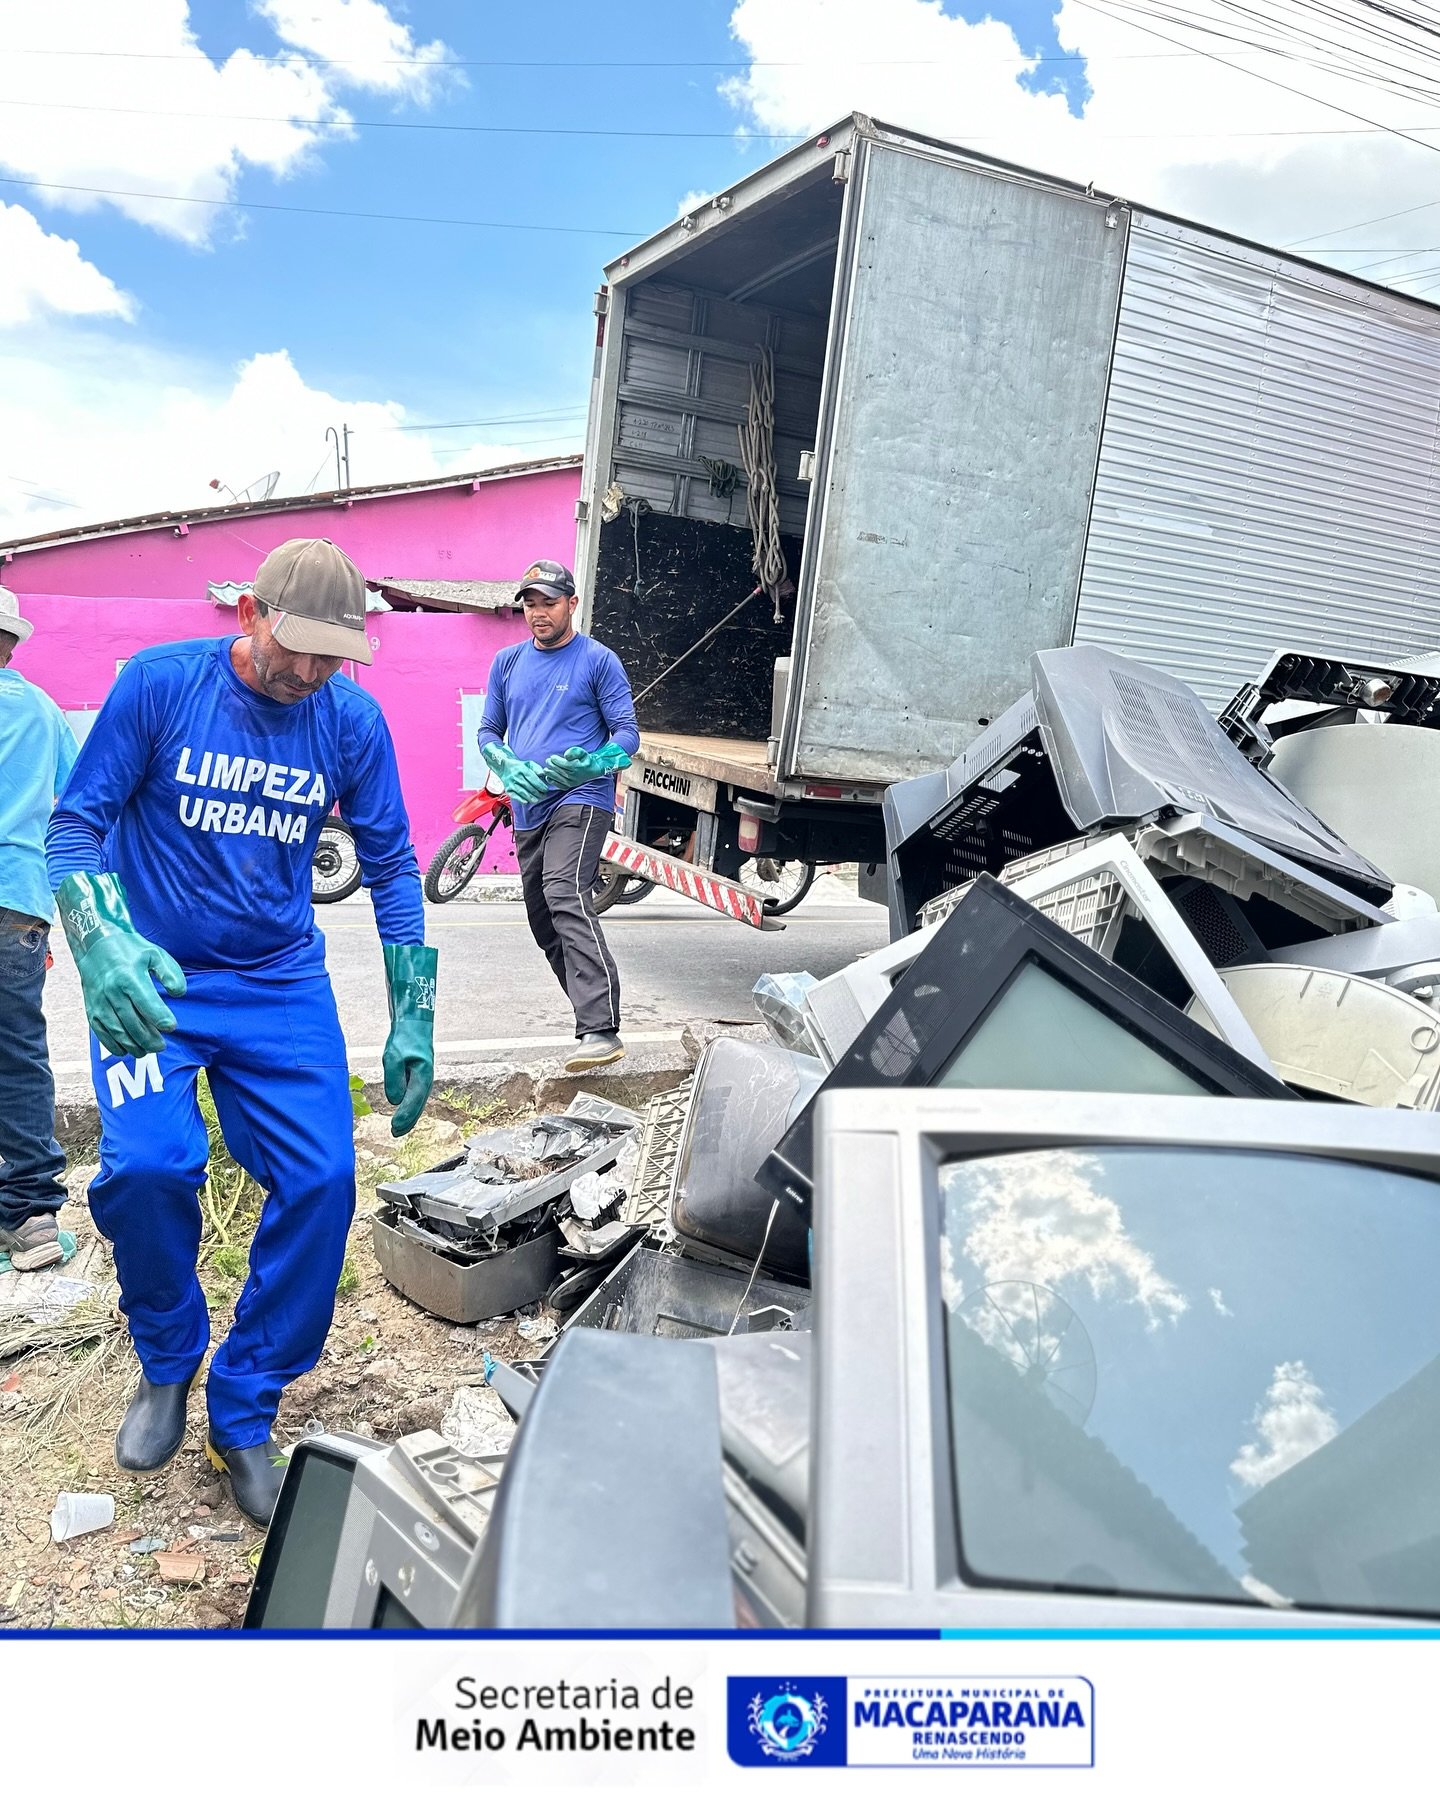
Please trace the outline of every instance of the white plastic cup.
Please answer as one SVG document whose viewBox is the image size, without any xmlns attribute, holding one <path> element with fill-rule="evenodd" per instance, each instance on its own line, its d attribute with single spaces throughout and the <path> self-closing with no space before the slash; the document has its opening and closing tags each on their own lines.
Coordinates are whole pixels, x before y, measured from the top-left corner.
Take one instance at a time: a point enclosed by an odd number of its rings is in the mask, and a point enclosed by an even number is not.
<svg viewBox="0 0 1440 1795">
<path fill-rule="evenodd" d="M 113 1524 L 115 1517 L 115 1501 L 110 1494 L 60 1492 L 50 1519 L 52 1540 L 57 1543 L 100 1530 Z"/>
</svg>

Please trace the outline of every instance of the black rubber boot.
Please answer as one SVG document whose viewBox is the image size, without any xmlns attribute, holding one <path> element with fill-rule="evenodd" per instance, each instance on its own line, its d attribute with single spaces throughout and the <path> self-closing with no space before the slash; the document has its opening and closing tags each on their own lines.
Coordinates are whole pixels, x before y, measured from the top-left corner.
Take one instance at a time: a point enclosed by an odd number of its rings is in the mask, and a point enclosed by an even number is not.
<svg viewBox="0 0 1440 1795">
<path fill-rule="evenodd" d="M 146 1476 L 162 1469 L 177 1455 L 184 1438 L 188 1398 L 195 1376 L 178 1383 L 160 1385 L 150 1383 L 143 1375 L 118 1430 L 115 1443 L 115 1462 L 122 1471 Z"/>
<path fill-rule="evenodd" d="M 611 1033 L 592 1032 L 584 1034 L 580 1037 L 575 1048 L 565 1060 L 566 1072 L 584 1072 L 616 1061 L 623 1057 L 626 1051 L 618 1035 Z"/>
<path fill-rule="evenodd" d="M 217 1446 L 212 1438 L 207 1437 L 206 1454 L 211 1464 L 229 1477 L 234 1501 L 246 1518 L 260 1529 L 268 1528 L 280 1490 L 288 1460 L 272 1439 L 258 1445 L 226 1448 Z"/>
</svg>

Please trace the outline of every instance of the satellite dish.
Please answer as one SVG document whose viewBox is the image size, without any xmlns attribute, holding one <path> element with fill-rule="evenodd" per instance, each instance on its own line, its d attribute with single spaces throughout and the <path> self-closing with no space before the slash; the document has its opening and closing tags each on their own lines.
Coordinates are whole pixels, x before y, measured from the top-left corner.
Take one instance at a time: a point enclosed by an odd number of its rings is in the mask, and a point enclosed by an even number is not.
<svg viewBox="0 0 1440 1795">
<path fill-rule="evenodd" d="M 238 496 L 243 503 L 267 499 L 272 495 L 280 479 L 280 471 L 276 470 L 261 476 L 244 488 Z"/>
<path fill-rule="evenodd" d="M 1013 1365 L 1027 1384 L 1038 1389 L 1076 1425 L 1083 1425 L 1092 1410 L 1096 1391 L 1096 1362 L 1089 1336 L 1070 1304 L 1049 1287 L 1022 1280 L 1006 1280 L 983 1286 L 962 1301 L 957 1312 L 963 1321 L 993 1349 Z"/>
</svg>

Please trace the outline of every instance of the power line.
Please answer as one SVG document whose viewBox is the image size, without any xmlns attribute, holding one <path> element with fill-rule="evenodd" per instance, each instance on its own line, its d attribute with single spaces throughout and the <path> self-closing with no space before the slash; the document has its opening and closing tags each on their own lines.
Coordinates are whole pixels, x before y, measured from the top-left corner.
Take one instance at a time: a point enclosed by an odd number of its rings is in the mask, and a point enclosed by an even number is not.
<svg viewBox="0 0 1440 1795">
<path fill-rule="evenodd" d="M 506 222 L 432 216 L 358 211 L 344 209 L 302 206 L 250 200 L 213 199 L 194 196 L 112 189 L 28 178 L 0 176 L 0 184 L 39 189 L 82 193 L 105 197 L 128 198 L 234 209 L 349 218 L 370 221 L 401 222 L 515 232 L 616 237 L 636 242 L 644 233 L 639 231 Z"/>
<path fill-rule="evenodd" d="M 1387 214 L 1381 215 L 1330 230 L 1305 239 L 1295 240 L 1282 246 L 1286 248 L 1296 248 L 1322 241 L 1326 237 L 1343 234 L 1397 218 L 1411 215 L 1417 212 L 1431 209 L 1440 204 L 1440 199 L 1428 201 Z M 1343 253 L 1337 250 L 1327 250 L 1322 253 Z"/>
<path fill-rule="evenodd" d="M 0 97 L 0 106 L 183 120 L 197 119 L 273 123 L 341 133 L 354 129 L 412 131 L 509 136 L 515 135 L 631 139 L 671 139 L 733 142 L 804 142 L 812 133 L 746 133 L 742 140 L 733 132 L 709 132 L 674 130 L 630 130 L 608 127 L 574 127 L 487 125 L 458 122 L 313 118 L 291 115 L 235 114 L 99 105 L 69 102 L 29 101 Z M 1155 132 L 1105 132 L 1088 134 L 1096 140 L 1192 140 L 1317 137 L 1389 134 L 1393 128 L 1378 125 L 1365 128 L 1260 129 L 1237 131 Z M 1030 135 L 1024 131 L 1005 133 L 965 134 L 955 140 L 964 144 L 1020 140 Z M 1404 127 L 1410 130 L 1440 133 L 1440 124 Z"/>
<path fill-rule="evenodd" d="M 304 489 L 306 494 L 313 491 L 320 476 L 331 459 L 329 447 L 327 447 L 324 457 Z"/>
<path fill-rule="evenodd" d="M 16 486 L 28 489 L 28 496 L 37 502 L 68 508 L 80 508 L 77 502 L 46 491 L 37 483 L 26 478 L 7 474 L 2 477 Z"/>
<path fill-rule="evenodd" d="M 578 406 L 534 413 L 457 421 L 376 426 L 351 434 L 369 434 L 395 432 L 425 432 L 460 429 L 483 428 L 519 423 L 529 423 L 553 420 L 565 420 L 586 415 L 586 406 Z"/>
<path fill-rule="evenodd" d="M 235 122 L 281 123 L 293 126 L 342 132 L 356 128 L 362 129 L 521 136 L 688 139 L 736 142 L 735 131 L 639 130 L 575 127 L 488 125 L 454 122 L 336 118 L 312 118 L 288 115 L 233 114 L 210 111 L 180 111 L 55 101 L 30 101 L 0 97 L 0 105 L 25 108 L 186 120 L 202 119 Z M 785 142 L 803 141 L 810 133 L 746 133 L 746 141 Z"/>
<path fill-rule="evenodd" d="M 1401 129 L 1386 125 L 1372 118 L 1256 70 L 1240 67 L 1211 51 L 1191 46 L 1190 51 L 1220 65 L 1320 106 L 1434 153 L 1440 153 L 1440 145 L 1432 144 Z M 1092 0 L 1074 0 L 1083 9 L 1094 12 L 1165 42 L 1176 44 L 1180 42 L 1151 27 L 1138 24 L 1125 13 L 1116 13 Z"/>
<path fill-rule="evenodd" d="M 311 67 L 418 67 L 436 71 L 459 68 L 613 70 L 686 70 L 775 68 L 934 67 L 932 58 L 885 59 L 868 57 L 842 58 L 694 60 L 554 60 L 462 58 L 322 58 L 294 50 L 270 55 L 244 51 L 256 63 L 288 65 L 298 60 Z M 244 47 L 212 57 L 197 45 L 191 52 L 155 52 L 6 46 L 6 54 L 48 57 L 80 57 L 101 59 L 206 61 L 220 67 Z M 1136 52 L 1092 57 L 1080 53 L 984 58 L 987 63 L 1028 66 L 1100 61 L 1171 60 L 1173 53 Z"/>
<path fill-rule="evenodd" d="M 435 460 L 473 454 L 478 449 L 487 449 L 497 447 L 508 449 L 513 447 L 534 446 L 545 444 L 572 444 L 577 442 L 580 433 L 576 431 L 564 433 L 515 439 L 513 443 L 509 442 L 498 444 L 471 444 L 455 449 L 431 451 Z"/>
<path fill-rule="evenodd" d="M 1332 58 L 1330 67 L 1365 83 L 1385 90 L 1415 92 L 1415 79 L 1425 73 L 1413 60 L 1440 66 L 1437 49 L 1379 25 L 1356 12 L 1341 10 L 1327 0 L 1281 0 L 1292 8 L 1289 16 L 1259 12 L 1243 0 L 1219 0 L 1220 6 L 1251 20 L 1264 31 L 1298 31 L 1309 46 Z M 1412 25 L 1424 35 L 1436 36 L 1432 27 L 1389 8 L 1371 7 L 1371 11 L 1388 13 L 1394 20 Z M 1401 51 L 1412 59 L 1409 64 L 1387 60 L 1373 45 Z M 1405 78 L 1398 87 L 1380 71 L 1389 70 Z M 1346 42 L 1335 34 L 1337 29 L 1357 41 Z M 1305 23 L 1307 18 L 1322 22 L 1317 26 Z"/>
</svg>

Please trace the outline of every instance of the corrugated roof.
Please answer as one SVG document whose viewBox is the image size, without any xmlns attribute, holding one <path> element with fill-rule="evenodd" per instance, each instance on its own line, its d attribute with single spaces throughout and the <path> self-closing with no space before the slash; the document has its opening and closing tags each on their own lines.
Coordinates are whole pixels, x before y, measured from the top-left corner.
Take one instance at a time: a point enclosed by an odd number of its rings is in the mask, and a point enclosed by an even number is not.
<svg viewBox="0 0 1440 1795">
<path fill-rule="evenodd" d="M 459 474 L 349 488 L 310 494 L 271 497 L 263 500 L 156 513 L 59 530 L 27 538 L 0 542 L 0 551 L 21 553 L 87 540 L 166 527 L 306 509 L 320 509 L 408 492 L 418 492 L 479 485 L 492 481 L 537 473 L 580 467 L 583 458 L 578 454 L 522 462 Z"/>
<path fill-rule="evenodd" d="M 372 582 L 391 604 L 398 598 L 414 600 L 421 608 L 452 610 L 494 610 L 517 608 L 515 580 L 489 581 L 483 580 L 453 581 L 376 579 Z"/>
</svg>

